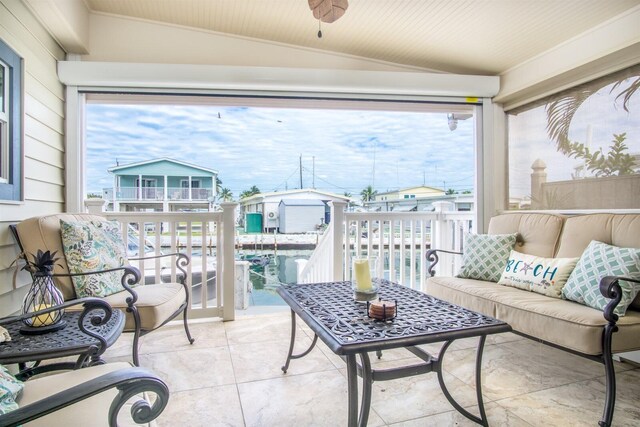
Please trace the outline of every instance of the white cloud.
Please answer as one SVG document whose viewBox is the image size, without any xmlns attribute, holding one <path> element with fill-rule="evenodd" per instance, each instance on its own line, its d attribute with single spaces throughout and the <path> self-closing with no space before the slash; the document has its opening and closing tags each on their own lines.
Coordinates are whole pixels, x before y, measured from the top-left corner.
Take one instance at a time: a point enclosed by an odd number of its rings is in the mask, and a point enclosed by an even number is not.
<svg viewBox="0 0 640 427">
<path fill-rule="evenodd" d="M 224 186 L 230 188 L 236 195 L 255 184 L 263 191 L 299 188 L 299 158 L 302 154 L 304 187 L 312 186 L 313 159 L 315 158 L 316 188 L 339 193 L 346 191 L 356 194 L 372 182 L 379 191 L 422 184 L 424 178 L 427 185 L 459 189 L 472 189 L 474 172 L 473 120 L 460 121 L 457 130 L 450 132 L 445 113 L 428 113 L 226 107 L 151 105 L 109 105 L 89 104 L 87 108 L 87 137 L 88 189 L 95 192 L 112 185 L 112 178 L 106 171 L 117 162 L 121 164 L 163 157 L 174 158 L 218 170 Z"/>
</svg>

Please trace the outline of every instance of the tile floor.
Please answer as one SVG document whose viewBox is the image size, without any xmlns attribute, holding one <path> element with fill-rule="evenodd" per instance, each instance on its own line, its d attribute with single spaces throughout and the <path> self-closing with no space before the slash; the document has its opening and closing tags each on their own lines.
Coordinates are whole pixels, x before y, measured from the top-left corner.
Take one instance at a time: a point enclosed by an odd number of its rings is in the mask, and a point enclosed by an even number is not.
<svg viewBox="0 0 640 427">
<path fill-rule="evenodd" d="M 274 314 L 240 317 L 232 322 L 211 321 L 192 324 L 192 333 L 196 340 L 195 345 L 188 345 L 181 325 L 167 326 L 141 338 L 141 365 L 153 370 L 168 383 L 171 393 L 169 404 L 158 420 L 159 426 L 345 426 L 347 418 L 347 383 L 344 362 L 321 343 L 306 357 L 292 361 L 287 375 L 280 370 L 288 350 L 290 322 L 289 311 Z M 483 369 L 483 388 L 489 421 L 492 426 L 597 426 L 604 402 L 604 378 L 602 365 L 511 334 L 502 334 L 488 338 L 485 350 Z M 435 374 L 374 383 L 369 426 L 470 426 L 475 425 L 454 410 L 440 391 Z M 473 374 L 476 338 L 456 341 L 448 351 L 445 362 L 446 380 L 451 391 L 458 401 L 476 414 Z M 627 364 L 617 364 L 618 397 L 614 419 L 614 426 L 640 426 L 640 368 Z M 381 369 L 418 361 L 406 350 L 386 351 L 380 361 L 372 356 L 373 363 Z M 131 334 L 125 334 L 105 354 L 106 361 L 129 360 Z M 313 333 L 299 320 L 296 349 L 303 350 L 310 344 Z M 427 350 L 437 354 L 440 345 L 428 345 Z"/>
</svg>

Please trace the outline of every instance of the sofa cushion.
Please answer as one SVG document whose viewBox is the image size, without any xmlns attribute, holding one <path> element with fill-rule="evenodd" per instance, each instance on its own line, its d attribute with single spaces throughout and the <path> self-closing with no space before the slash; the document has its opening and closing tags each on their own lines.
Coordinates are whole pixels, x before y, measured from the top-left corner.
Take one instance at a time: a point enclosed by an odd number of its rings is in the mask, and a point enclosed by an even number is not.
<svg viewBox="0 0 640 427">
<path fill-rule="evenodd" d="M 101 221 L 105 220 L 101 216 L 86 214 L 59 214 L 55 215 L 50 215 L 34 217 L 24 220 L 17 224 L 17 232 L 24 251 L 28 253 L 35 253 L 39 250 L 63 253 L 60 228 L 60 220 L 73 221 L 90 221 L 94 220 Z M 63 294 L 65 301 L 76 298 L 75 290 L 70 277 L 55 277 L 54 280 L 56 286 Z M 65 258 L 61 257 L 54 267 L 54 273 L 69 273 Z"/>
<path fill-rule="evenodd" d="M 570 217 L 566 218 L 556 257 L 579 257 L 593 239 L 616 247 L 640 248 L 640 215 L 636 214 L 589 214 Z"/>
<path fill-rule="evenodd" d="M 514 287 L 556 298 L 560 298 L 562 293 L 562 289 L 574 268 L 579 258 L 544 258 L 520 253 L 514 250 L 512 250 L 506 265 L 497 284 Z"/>
<path fill-rule="evenodd" d="M 176 283 L 164 283 L 160 284 L 138 286 L 134 289 L 138 296 L 138 300 L 136 303 L 141 320 L 141 326 L 142 330 L 153 330 L 159 327 L 177 311 L 185 301 L 186 297 L 183 285 Z M 127 307 L 126 299 L 132 295 L 128 291 L 123 291 L 108 296 L 103 299 L 113 307 L 121 309 L 125 311 Z M 135 327 L 134 320 L 132 314 L 127 312 L 125 326 L 125 331 L 133 331 Z"/>
<path fill-rule="evenodd" d="M 465 235 L 464 243 L 463 266 L 458 275 L 459 277 L 476 279 L 497 282 L 506 264 L 508 257 L 516 242 L 516 234 L 495 235 L 479 234 L 474 234 L 470 233 Z"/>
<path fill-rule="evenodd" d="M 518 252 L 548 258 L 554 257 L 556 246 L 562 230 L 564 221 L 564 217 L 557 215 L 537 213 L 506 213 L 491 218 L 488 230 L 488 234 L 503 234 L 518 233 L 518 243 L 515 248 Z M 578 257 L 580 253 L 576 255 L 564 256 L 562 257 Z"/>
<path fill-rule="evenodd" d="M 74 274 L 111 269 L 121 267 L 127 264 L 125 246 L 122 237 L 120 224 L 116 221 L 70 221 L 60 220 L 61 237 L 66 261 L 70 272 Z M 87 297 L 103 297 L 113 294 L 122 290 L 121 280 L 123 271 L 114 271 L 105 273 L 71 277 L 78 298 Z"/>
<path fill-rule="evenodd" d="M 111 389 L 23 425 L 26 427 L 77 426 L 89 426 L 96 427 L 109 425 L 108 418 L 109 407 L 118 393 L 118 389 Z M 22 407 L 51 395 L 52 390 L 63 390 L 85 382 L 104 374 L 122 369 L 131 368 L 130 364 L 123 362 L 117 362 L 46 376 L 36 377 L 28 381 L 23 393 L 18 402 Z M 118 426 L 141 426 L 134 423 L 130 416 L 131 404 L 141 397 L 134 397 L 121 409 L 118 419 Z"/>
<path fill-rule="evenodd" d="M 603 327 L 607 322 L 600 311 L 571 301 L 551 298 L 538 294 L 504 286 L 489 282 L 448 277 L 434 277 L 427 279 L 426 292 L 436 297 L 505 321 L 510 324 L 515 331 L 582 353 L 594 355 L 602 354 L 602 335 Z M 617 324 L 619 330 L 613 336 L 613 351 L 618 352 L 638 350 L 640 346 L 640 312 L 628 311 L 627 316 L 621 318 Z"/>
<path fill-rule="evenodd" d="M 602 295 L 599 289 L 600 280 L 606 276 L 622 276 L 640 280 L 640 249 L 628 248 L 621 248 L 593 240 L 586 248 L 562 291 L 563 297 L 602 311 L 610 301 Z M 613 312 L 620 316 L 624 316 L 627 309 L 638 293 L 640 285 L 629 281 L 620 280 L 619 284 L 622 290 L 621 300 Z"/>
</svg>

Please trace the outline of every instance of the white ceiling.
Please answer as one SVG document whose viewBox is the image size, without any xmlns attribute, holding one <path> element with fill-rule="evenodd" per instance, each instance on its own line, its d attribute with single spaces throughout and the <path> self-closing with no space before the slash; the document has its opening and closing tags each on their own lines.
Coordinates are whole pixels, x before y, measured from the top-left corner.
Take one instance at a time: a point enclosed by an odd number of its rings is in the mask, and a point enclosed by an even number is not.
<svg viewBox="0 0 640 427">
<path fill-rule="evenodd" d="M 344 16 L 332 24 L 322 24 L 323 38 L 317 38 L 318 23 L 313 17 L 306 0 L 84 0 L 91 12 L 111 14 L 188 27 L 251 38 L 351 55 L 427 69 L 458 73 L 499 74 L 560 44 L 640 4 L 640 0 L 349 0 L 349 6 Z"/>
</svg>

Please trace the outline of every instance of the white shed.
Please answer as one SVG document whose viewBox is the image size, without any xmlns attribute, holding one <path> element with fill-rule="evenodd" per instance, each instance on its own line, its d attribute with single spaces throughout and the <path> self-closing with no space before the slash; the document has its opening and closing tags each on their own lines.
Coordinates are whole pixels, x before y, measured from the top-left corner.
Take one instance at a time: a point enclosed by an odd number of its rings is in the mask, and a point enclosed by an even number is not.
<svg viewBox="0 0 640 427">
<path fill-rule="evenodd" d="M 317 226 L 324 223 L 325 213 L 325 203 L 320 200 L 306 199 L 281 199 L 279 206 L 279 229 L 280 233 L 302 233 L 317 230 Z"/>
</svg>

